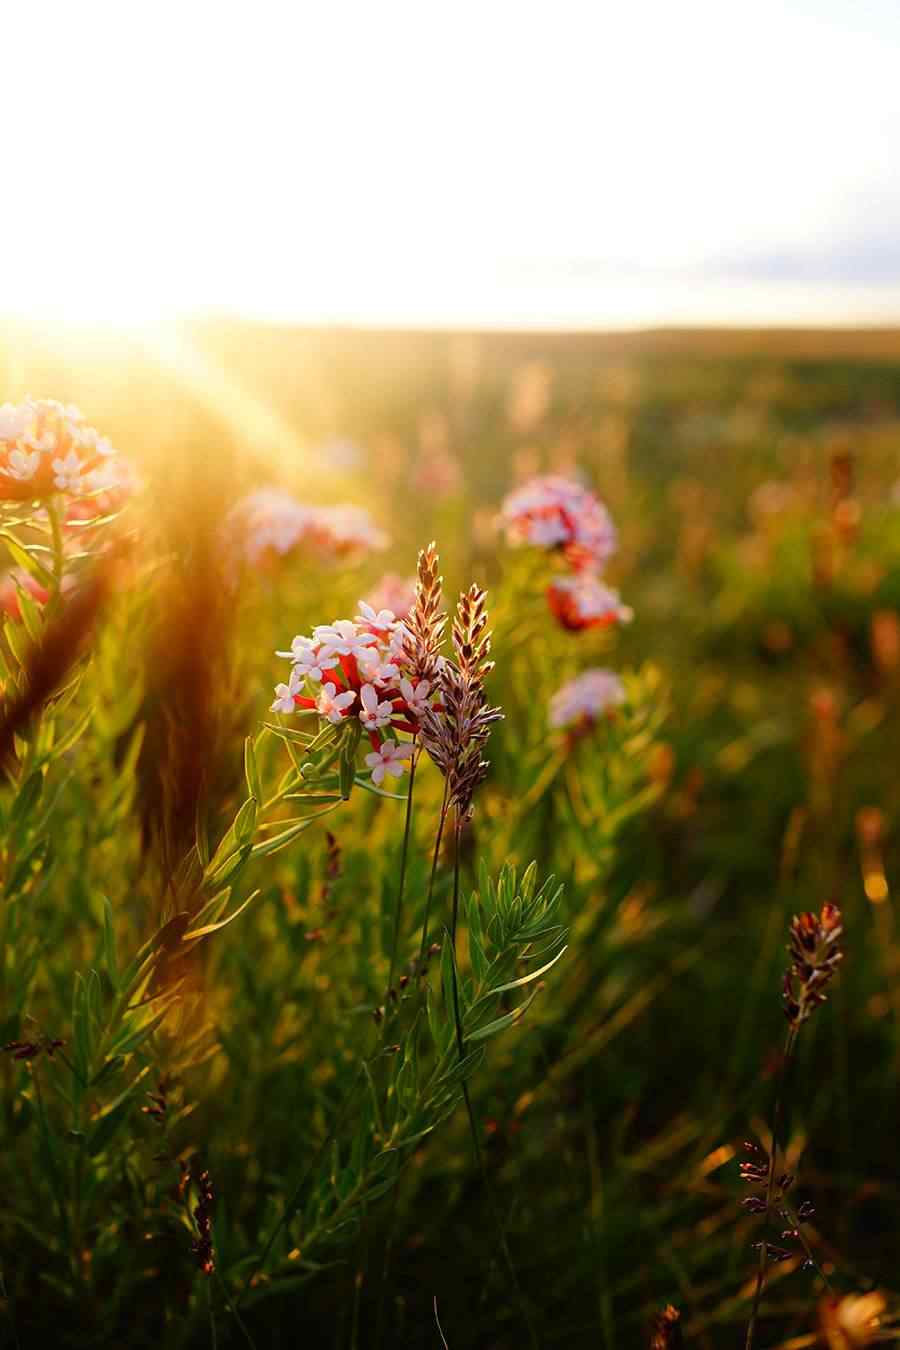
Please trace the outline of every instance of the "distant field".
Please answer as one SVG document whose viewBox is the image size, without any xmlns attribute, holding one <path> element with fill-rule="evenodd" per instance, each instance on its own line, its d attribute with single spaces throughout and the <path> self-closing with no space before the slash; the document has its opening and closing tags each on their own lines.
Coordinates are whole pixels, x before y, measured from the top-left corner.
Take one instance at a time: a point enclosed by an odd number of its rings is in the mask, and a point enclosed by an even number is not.
<svg viewBox="0 0 900 1350">
<path fill-rule="evenodd" d="M 33 394 L 73 403 L 137 465 L 144 482 L 120 518 L 85 526 L 35 511 L 25 491 L 2 508 L 9 567 L 30 563 L 31 590 L 5 575 L 0 724 L 9 757 L 0 790 L 0 1108 L 0 1342 L 71 1350 L 318 1345 L 353 1350 L 440 1346 L 435 1309 L 449 1350 L 650 1346 L 653 1320 L 672 1303 L 691 1350 L 734 1350 L 754 1320 L 756 1350 L 853 1350 L 898 1324 L 896 1098 L 900 1040 L 900 330 L 705 330 L 586 334 L 312 331 L 229 320 L 131 334 L 6 326 L 0 333 L 0 403 Z M 405 656 L 358 607 L 411 579 L 419 549 L 436 539 L 448 607 L 474 583 L 457 632 L 477 632 L 484 585 L 496 670 L 472 678 L 505 719 L 492 722 L 471 822 L 448 820 L 440 747 L 417 768 L 414 811 L 375 790 L 404 794 L 410 776 L 378 737 L 427 699 L 447 738 L 455 687 L 434 663 L 428 690 L 394 689 Z M 42 636 L 108 536 L 126 525 L 131 545 L 100 620 L 57 636 L 52 692 L 36 680 L 28 634 Z M 581 502 L 590 548 L 564 513 L 531 535 L 497 519 L 509 492 Z M 267 514 L 230 515 L 242 495 L 271 487 L 296 536 L 281 535 Z M 344 546 L 333 523 L 346 505 L 366 511 L 360 547 Z M 782 1075 L 786 1092 L 766 1209 L 766 1148 Z M 827 968 L 835 904 L 843 912 L 845 961 Z M 363 703 L 365 654 L 374 642 L 381 666 Z M 589 621 L 571 597 L 587 574 Z M 32 683 L 45 693 L 12 724 Z M 3 483 L 31 470 L 19 453 Z M 69 492 L 65 463 L 49 479 Z"/>
</svg>

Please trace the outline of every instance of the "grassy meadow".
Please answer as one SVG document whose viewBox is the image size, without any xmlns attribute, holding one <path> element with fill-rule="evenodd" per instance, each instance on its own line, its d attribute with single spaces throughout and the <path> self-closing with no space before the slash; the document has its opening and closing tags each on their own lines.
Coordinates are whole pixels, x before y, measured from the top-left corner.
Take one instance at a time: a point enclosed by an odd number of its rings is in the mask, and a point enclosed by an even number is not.
<svg viewBox="0 0 900 1350">
<path fill-rule="evenodd" d="M 221 321 L 130 336 L 8 326 L 0 340 L 0 402 L 46 397 L 77 406 L 136 472 L 134 490 L 72 515 L 66 472 L 33 498 L 11 468 L 0 485 L 0 541 L 5 549 L 0 707 L 0 1346 L 320 1348 L 785 1347 L 843 1350 L 899 1335 L 900 962 L 900 334 L 893 332 L 597 335 L 322 333 Z M 440 565 L 424 560 L 413 646 L 383 651 L 430 670 L 429 709 L 394 733 L 409 753 L 397 770 L 369 766 L 400 699 L 376 723 L 302 707 L 272 710 L 275 686 L 289 680 L 291 640 L 380 604 L 385 573 L 407 583 L 432 540 Z M 547 593 L 573 570 L 557 546 L 512 542 L 497 520 L 506 494 L 545 474 L 581 483 L 604 502 L 619 537 L 601 572 L 632 620 L 565 627 Z M 372 529 L 361 544 L 323 532 L 253 552 L 237 502 L 273 486 L 313 512 L 348 503 L 366 509 Z M 620 693 L 595 716 L 553 717 L 558 689 L 594 667 L 614 673 Z M 350 650 L 280 697 L 317 700 L 333 667 L 338 691 L 364 668 Z M 816 914 L 815 942 L 830 943 L 839 906 L 844 962 L 826 973 L 793 916 Z"/>
</svg>

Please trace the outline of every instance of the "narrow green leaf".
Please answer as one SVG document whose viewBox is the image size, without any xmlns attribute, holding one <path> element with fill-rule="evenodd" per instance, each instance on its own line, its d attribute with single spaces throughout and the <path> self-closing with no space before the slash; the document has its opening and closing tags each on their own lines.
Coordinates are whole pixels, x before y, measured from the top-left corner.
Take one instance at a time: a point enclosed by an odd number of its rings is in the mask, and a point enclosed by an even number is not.
<svg viewBox="0 0 900 1350">
<path fill-rule="evenodd" d="M 230 915 L 226 919 L 187 931 L 183 936 L 182 941 L 187 942 L 194 941 L 226 927 L 236 919 L 252 902 L 261 892 L 257 889 Z"/>
</svg>

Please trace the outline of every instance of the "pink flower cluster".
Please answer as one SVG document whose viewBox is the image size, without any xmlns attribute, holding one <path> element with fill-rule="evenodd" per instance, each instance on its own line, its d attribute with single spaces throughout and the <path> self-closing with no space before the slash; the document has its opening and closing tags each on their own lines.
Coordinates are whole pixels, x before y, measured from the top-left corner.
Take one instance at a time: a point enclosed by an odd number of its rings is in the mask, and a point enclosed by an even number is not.
<svg viewBox="0 0 900 1350">
<path fill-rule="evenodd" d="M 301 548 L 330 559 L 336 557 L 358 557 L 387 547 L 388 537 L 374 524 L 366 509 L 354 505 L 308 506 L 298 501 L 287 492 L 276 488 L 262 488 L 251 493 L 233 507 L 226 521 L 226 533 L 229 545 L 235 553 L 251 566 L 264 566 L 275 558 L 284 557 Z"/>
<path fill-rule="evenodd" d="M 603 627 L 630 622 L 634 611 L 621 603 L 618 591 L 608 587 L 592 572 L 581 571 L 569 576 L 556 577 L 550 584 L 547 591 L 547 600 L 552 613 L 562 626 L 573 631 L 579 631 L 591 627 Z"/>
<path fill-rule="evenodd" d="M 578 727 L 583 728 L 591 726 L 601 717 L 611 715 L 625 700 L 626 695 L 621 679 L 610 670 L 593 667 L 565 684 L 555 693 L 551 701 L 549 718 L 551 726 L 558 728 Z"/>
<path fill-rule="evenodd" d="M 502 504 L 501 515 L 508 541 L 515 546 L 525 544 L 546 549 L 563 551 L 572 565 L 579 569 L 599 571 L 615 550 L 617 539 L 616 531 L 608 511 L 595 495 L 579 483 L 557 475 L 535 477 L 508 495 Z"/>
<path fill-rule="evenodd" d="M 415 577 L 405 578 L 390 572 L 384 574 L 369 595 L 368 604 L 374 610 L 388 609 L 401 618 L 405 618 L 411 610 L 415 600 Z"/>
<path fill-rule="evenodd" d="M 6 403 L 0 406 L 0 500 L 31 501 L 62 494 L 67 499 L 66 518 L 87 520 L 118 510 L 135 485 L 128 465 L 120 459 L 110 441 L 88 424 L 78 408 L 55 401 L 28 399 L 17 405 Z"/>
<path fill-rule="evenodd" d="M 397 732 L 416 736 L 424 709 L 435 706 L 436 691 L 424 680 L 414 684 L 407 674 L 409 631 L 390 609 L 376 610 L 362 602 L 356 620 L 341 620 L 314 628 L 311 636 L 295 636 L 289 650 L 275 653 L 291 661 L 290 681 L 277 685 L 271 710 L 289 714 L 298 710 L 313 711 L 321 718 L 338 726 L 347 719 L 358 718 L 372 748 L 365 758 L 374 784 L 380 787 L 386 776 L 399 778 L 414 748 L 397 740 Z"/>
<path fill-rule="evenodd" d="M 562 554 L 570 570 L 569 574 L 555 578 L 547 588 L 547 601 L 552 614 L 564 628 L 575 631 L 630 622 L 633 611 L 621 603 L 618 592 L 605 585 L 599 577 L 603 567 L 615 550 L 618 536 L 608 511 L 595 495 L 579 483 L 559 476 L 540 476 L 532 479 L 509 495 L 503 503 L 502 514 L 508 540 L 514 544 L 529 544 Z"/>
</svg>

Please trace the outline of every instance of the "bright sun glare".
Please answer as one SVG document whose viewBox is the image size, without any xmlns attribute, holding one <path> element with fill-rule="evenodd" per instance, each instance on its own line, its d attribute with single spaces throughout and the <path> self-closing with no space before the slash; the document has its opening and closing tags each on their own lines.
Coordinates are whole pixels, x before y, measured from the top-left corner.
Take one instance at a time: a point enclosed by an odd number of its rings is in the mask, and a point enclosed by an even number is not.
<svg viewBox="0 0 900 1350">
<path fill-rule="evenodd" d="M 885 239 L 900 225 L 900 192 L 894 192 L 890 149 L 900 131 L 900 88 L 893 76 L 900 21 L 889 6 L 866 8 L 879 31 L 864 32 L 843 0 L 762 0 L 736 40 L 736 9 L 712 0 L 585 5 L 462 4 L 452 10 L 400 0 L 388 9 L 349 5 L 335 10 L 261 2 L 249 15 L 199 0 L 138 10 L 94 0 L 70 8 L 36 0 L 5 17 L 7 49 L 41 52 L 41 98 L 35 98 L 31 62 L 8 62 L 4 74 L 5 106 L 29 109 L 6 137 L 0 312 L 124 328 L 185 313 L 220 311 L 311 322 L 576 324 L 786 318 L 822 309 L 834 252 L 872 244 L 860 222 L 879 219 Z M 831 307 L 899 311 L 900 270 L 887 284 L 844 289 Z"/>
</svg>

